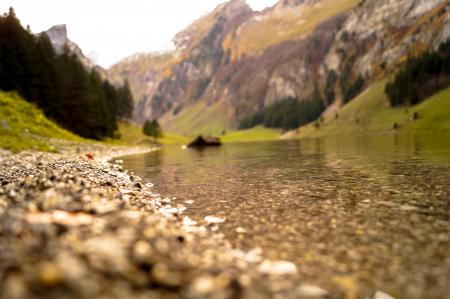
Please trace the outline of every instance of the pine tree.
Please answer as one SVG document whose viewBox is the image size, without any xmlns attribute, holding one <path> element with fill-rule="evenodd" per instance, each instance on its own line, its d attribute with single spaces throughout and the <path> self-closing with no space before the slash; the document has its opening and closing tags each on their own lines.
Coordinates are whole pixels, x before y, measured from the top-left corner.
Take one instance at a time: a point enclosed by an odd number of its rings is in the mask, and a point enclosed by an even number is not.
<svg viewBox="0 0 450 299">
<path fill-rule="evenodd" d="M 118 93 L 117 112 L 117 117 L 127 119 L 131 118 L 133 110 L 134 105 L 131 90 L 129 86 L 129 82 L 125 79 L 124 85 L 119 89 Z"/>
<path fill-rule="evenodd" d="M 159 138 L 163 137 L 163 133 L 162 129 L 160 125 L 156 119 L 151 120 L 153 121 L 147 120 L 145 122 L 143 128 L 143 133 L 148 136 L 153 137 L 156 142 Z"/>
<path fill-rule="evenodd" d="M 144 134 L 148 136 L 152 136 L 153 132 L 153 128 L 152 123 L 150 120 L 146 120 L 144 123 L 143 128 L 143 134 Z"/>
<path fill-rule="evenodd" d="M 161 127 L 159 123 L 156 119 L 154 119 L 151 124 L 151 125 L 153 129 L 153 135 L 152 135 L 156 142 L 160 137 L 161 139 L 163 136 L 163 132 Z"/>
</svg>

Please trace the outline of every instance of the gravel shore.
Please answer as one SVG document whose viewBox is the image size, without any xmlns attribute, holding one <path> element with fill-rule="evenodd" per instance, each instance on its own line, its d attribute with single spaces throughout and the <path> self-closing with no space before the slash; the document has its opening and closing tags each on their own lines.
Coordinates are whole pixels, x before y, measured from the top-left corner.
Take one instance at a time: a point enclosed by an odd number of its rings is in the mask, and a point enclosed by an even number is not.
<svg viewBox="0 0 450 299">
<path fill-rule="evenodd" d="M 245 252 L 233 249 L 221 235 L 213 232 L 216 225 L 220 225 L 221 219 L 211 217 L 210 226 L 201 226 L 182 214 L 186 207 L 180 205 L 174 206 L 170 200 L 152 192 L 151 184 L 142 184 L 139 178 L 122 169 L 121 165 L 106 163 L 110 158 L 149 151 L 149 148 L 109 147 L 97 144 L 65 146 L 58 154 L 49 153 L 25 152 L 14 155 L 6 151 L 0 152 L 0 298 L 236 298 L 329 298 L 328 292 L 316 286 L 300 284 L 295 265 L 285 261 L 264 261 L 260 248 Z"/>
</svg>

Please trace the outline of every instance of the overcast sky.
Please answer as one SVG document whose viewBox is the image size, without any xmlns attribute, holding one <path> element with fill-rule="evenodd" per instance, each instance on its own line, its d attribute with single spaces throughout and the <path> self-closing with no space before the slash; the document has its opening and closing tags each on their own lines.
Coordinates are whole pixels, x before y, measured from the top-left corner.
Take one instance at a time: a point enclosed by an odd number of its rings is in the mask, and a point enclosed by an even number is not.
<svg viewBox="0 0 450 299">
<path fill-rule="evenodd" d="M 0 9 L 2 13 L 7 12 L 9 7 L 13 6 L 23 26 L 30 25 L 33 32 L 41 32 L 57 24 L 67 24 L 69 38 L 78 44 L 87 56 L 91 57 L 100 65 L 107 67 L 121 59 L 137 52 L 159 51 L 170 49 L 172 37 L 195 20 L 213 9 L 225 0 L 0 0 Z M 277 2 L 277 0 L 247 0 L 254 10 L 260 10 Z"/>
</svg>

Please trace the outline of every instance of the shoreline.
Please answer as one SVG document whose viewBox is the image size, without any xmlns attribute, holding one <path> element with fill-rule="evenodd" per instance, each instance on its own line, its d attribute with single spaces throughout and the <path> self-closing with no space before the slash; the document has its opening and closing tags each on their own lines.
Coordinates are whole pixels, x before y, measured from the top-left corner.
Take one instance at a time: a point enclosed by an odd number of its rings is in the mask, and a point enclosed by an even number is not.
<svg viewBox="0 0 450 299">
<path fill-rule="evenodd" d="M 62 149 L 62 153 L 23 152 L 16 155 L 0 150 L 0 274 L 0 292 L 3 298 L 185 298 L 273 298 L 276 294 L 282 298 L 327 298 L 328 292 L 318 287 L 300 284 L 295 265 L 285 261 L 264 261 L 262 250 L 256 249 L 246 252 L 233 249 L 228 241 L 210 229 L 214 224 L 203 226 L 183 215 L 184 207 L 173 207 L 170 200 L 152 192 L 150 184 L 142 184 L 139 178 L 130 174 L 119 165 L 107 162 L 123 156 L 152 152 L 154 148 L 108 146 L 99 144 L 73 144 Z"/>
</svg>

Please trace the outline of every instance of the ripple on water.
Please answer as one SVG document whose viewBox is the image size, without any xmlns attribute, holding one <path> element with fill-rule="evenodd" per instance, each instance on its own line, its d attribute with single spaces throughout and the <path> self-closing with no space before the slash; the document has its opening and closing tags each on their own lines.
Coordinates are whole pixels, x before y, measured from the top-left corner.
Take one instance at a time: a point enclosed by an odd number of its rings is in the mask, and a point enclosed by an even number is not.
<svg viewBox="0 0 450 299">
<path fill-rule="evenodd" d="M 261 247 L 267 260 L 294 262 L 299 275 L 307 281 L 331 291 L 335 288 L 352 290 L 363 296 L 373 295 L 377 290 L 384 290 L 398 298 L 442 298 L 448 294 L 450 282 L 450 144 L 430 138 L 394 136 L 368 137 L 362 140 L 318 140 L 226 145 L 219 149 L 198 151 L 169 148 L 146 155 L 125 158 L 123 164 L 147 181 L 154 183 L 155 192 L 175 198 L 174 203 L 189 205 L 186 214 L 194 221 L 209 221 L 237 247 L 249 250 L 253 248 Z"/>
</svg>

